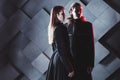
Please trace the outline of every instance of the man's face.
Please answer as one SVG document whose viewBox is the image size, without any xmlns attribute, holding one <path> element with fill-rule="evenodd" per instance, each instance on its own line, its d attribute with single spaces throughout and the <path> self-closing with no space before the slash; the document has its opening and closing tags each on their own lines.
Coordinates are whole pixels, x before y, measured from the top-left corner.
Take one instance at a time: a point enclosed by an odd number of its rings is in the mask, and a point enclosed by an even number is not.
<svg viewBox="0 0 120 80">
<path fill-rule="evenodd" d="M 72 8 L 72 14 L 74 19 L 76 19 L 80 18 L 81 12 L 81 11 L 80 7 L 76 8 Z"/>
</svg>

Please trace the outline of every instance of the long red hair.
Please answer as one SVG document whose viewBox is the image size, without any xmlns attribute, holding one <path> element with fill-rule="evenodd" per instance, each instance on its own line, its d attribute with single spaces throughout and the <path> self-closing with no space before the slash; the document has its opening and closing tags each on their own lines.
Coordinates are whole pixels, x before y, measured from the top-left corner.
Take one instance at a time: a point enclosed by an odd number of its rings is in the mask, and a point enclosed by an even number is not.
<svg viewBox="0 0 120 80">
<path fill-rule="evenodd" d="M 60 22 L 57 17 L 57 13 L 58 15 L 60 11 L 64 9 L 64 7 L 62 6 L 56 6 L 52 8 L 50 15 L 50 20 L 48 28 L 48 38 L 49 44 L 52 44 L 53 42 L 53 34 L 55 25 Z"/>
</svg>

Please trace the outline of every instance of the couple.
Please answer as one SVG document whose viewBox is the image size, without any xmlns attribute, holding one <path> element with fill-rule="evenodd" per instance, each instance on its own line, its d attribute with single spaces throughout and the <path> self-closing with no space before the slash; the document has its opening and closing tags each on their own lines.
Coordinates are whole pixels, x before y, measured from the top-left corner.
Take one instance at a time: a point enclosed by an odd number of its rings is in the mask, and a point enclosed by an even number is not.
<svg viewBox="0 0 120 80">
<path fill-rule="evenodd" d="M 94 46 L 93 33 L 92 24 L 89 22 L 85 21 L 83 16 L 82 15 L 82 6 L 79 4 L 81 3 L 73 3 L 71 7 L 69 12 L 70 16 L 70 18 L 68 18 L 68 22 L 64 26 L 63 22 L 65 18 L 64 7 L 60 6 L 56 6 L 51 10 L 50 21 L 48 29 L 48 32 L 49 44 L 51 44 L 53 48 L 53 54 L 50 61 L 48 68 L 46 80 L 92 80 L 91 72 L 94 66 Z"/>
</svg>

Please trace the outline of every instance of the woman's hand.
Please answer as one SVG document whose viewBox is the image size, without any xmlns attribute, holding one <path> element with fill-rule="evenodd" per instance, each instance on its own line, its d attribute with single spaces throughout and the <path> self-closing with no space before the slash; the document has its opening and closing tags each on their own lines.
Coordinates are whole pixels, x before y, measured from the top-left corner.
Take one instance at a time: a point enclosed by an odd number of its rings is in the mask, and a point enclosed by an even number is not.
<svg viewBox="0 0 120 80">
<path fill-rule="evenodd" d="M 88 74 L 90 74 L 91 73 L 93 68 L 89 66 L 87 69 Z"/>
<path fill-rule="evenodd" d="M 72 73 L 71 71 L 68 75 L 68 77 L 72 78 L 74 75 L 75 74 L 73 70 Z"/>
</svg>

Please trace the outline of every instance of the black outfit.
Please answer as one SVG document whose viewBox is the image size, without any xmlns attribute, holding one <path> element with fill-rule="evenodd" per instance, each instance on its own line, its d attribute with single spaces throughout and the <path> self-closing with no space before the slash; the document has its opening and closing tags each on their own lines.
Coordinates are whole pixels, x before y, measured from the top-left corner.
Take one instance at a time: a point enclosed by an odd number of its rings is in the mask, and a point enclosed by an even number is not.
<svg viewBox="0 0 120 80">
<path fill-rule="evenodd" d="M 74 80 L 92 80 L 91 74 L 89 74 L 87 73 L 87 69 L 88 67 L 92 67 L 93 69 L 94 65 L 94 47 L 93 32 L 92 25 L 91 23 L 86 21 L 87 22 L 80 20 L 82 19 L 78 19 L 74 20 L 71 20 L 69 25 L 68 26 L 68 30 L 70 42 L 71 54 L 74 61 L 73 61 L 75 65 L 74 64 L 75 71 L 75 75 L 73 79 Z"/>
<path fill-rule="evenodd" d="M 69 56 L 70 52 L 69 39 L 67 31 L 67 28 L 61 23 L 60 23 L 55 26 L 54 35 L 53 48 L 53 52 L 54 52 L 51 58 L 48 69 L 47 74 L 46 80 L 69 80 L 70 78 L 69 79 L 68 74 L 70 71 L 71 73 L 73 69 L 72 66 L 71 62 L 69 58 L 70 54 Z"/>
</svg>

